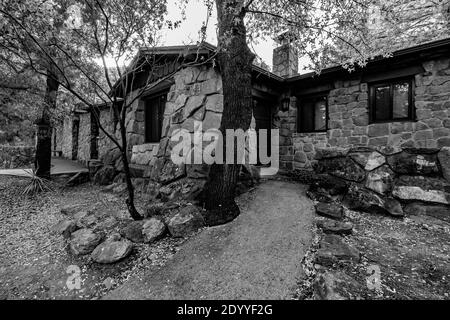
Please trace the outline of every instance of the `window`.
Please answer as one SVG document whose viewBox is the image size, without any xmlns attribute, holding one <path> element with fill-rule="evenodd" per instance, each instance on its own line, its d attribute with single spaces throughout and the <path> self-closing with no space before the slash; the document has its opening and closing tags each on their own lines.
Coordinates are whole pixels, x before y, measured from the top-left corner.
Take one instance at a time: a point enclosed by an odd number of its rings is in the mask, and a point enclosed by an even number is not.
<svg viewBox="0 0 450 320">
<path fill-rule="evenodd" d="M 164 110 L 167 97 L 166 93 L 148 98 L 145 102 L 145 143 L 155 143 L 160 141 L 162 133 L 162 126 L 164 115 Z"/>
<path fill-rule="evenodd" d="M 412 84 L 412 80 L 408 79 L 409 80 L 401 80 L 388 83 L 375 84 L 370 87 L 370 110 L 371 122 L 389 122 L 396 121 L 413 120 Z"/>
<path fill-rule="evenodd" d="M 298 122 L 297 126 L 299 132 L 307 133 L 308 132 L 321 132 L 327 130 L 327 97 L 322 95 L 321 96 L 317 96 L 299 99 L 298 110 Z"/>
</svg>

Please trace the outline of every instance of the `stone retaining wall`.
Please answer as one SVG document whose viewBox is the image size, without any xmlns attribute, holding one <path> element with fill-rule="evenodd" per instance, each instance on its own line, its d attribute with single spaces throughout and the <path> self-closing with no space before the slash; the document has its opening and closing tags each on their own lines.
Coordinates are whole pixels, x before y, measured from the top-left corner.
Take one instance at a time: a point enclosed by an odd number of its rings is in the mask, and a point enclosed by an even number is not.
<svg viewBox="0 0 450 320">
<path fill-rule="evenodd" d="M 14 146 L 0 145 L 0 168 L 3 169 L 26 168 L 34 167 L 35 147 L 29 146 Z"/>
<path fill-rule="evenodd" d="M 335 148 L 317 149 L 316 158 L 317 162 L 314 166 L 315 172 L 319 174 L 327 174 L 344 180 L 350 183 L 371 191 L 381 199 L 394 198 L 409 206 L 415 202 L 420 202 L 448 207 L 450 204 L 450 147 L 445 147 L 441 149 L 433 149 L 407 148 L 388 151 L 385 149 L 365 147 L 343 148 Z M 446 210 L 450 218 L 450 207 Z"/>
<path fill-rule="evenodd" d="M 289 111 L 279 113 L 280 121 L 280 143 L 282 147 L 280 151 L 282 169 L 290 170 L 295 169 L 311 169 L 315 162 L 314 157 L 316 148 L 331 147 L 356 147 L 360 146 L 379 147 L 383 146 L 407 148 L 438 148 L 450 146 L 450 59 L 440 59 L 423 63 L 424 72 L 414 77 L 414 97 L 416 121 L 381 123 L 369 124 L 369 85 L 358 79 L 334 82 L 334 89 L 328 92 L 328 129 L 326 133 L 315 133 L 303 134 L 297 133 L 297 99 L 292 97 Z"/>
</svg>

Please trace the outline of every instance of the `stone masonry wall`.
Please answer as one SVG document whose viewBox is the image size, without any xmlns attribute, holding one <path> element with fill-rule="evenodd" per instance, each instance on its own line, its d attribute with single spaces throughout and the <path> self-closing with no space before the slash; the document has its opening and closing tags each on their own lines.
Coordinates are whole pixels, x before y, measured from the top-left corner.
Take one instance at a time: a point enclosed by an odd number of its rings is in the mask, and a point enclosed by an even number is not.
<svg viewBox="0 0 450 320">
<path fill-rule="evenodd" d="M 162 133 L 162 138 L 157 149 L 156 156 L 152 158 L 150 165 L 144 176 L 151 179 L 147 191 L 149 198 L 159 198 L 164 201 L 175 199 L 195 200 L 204 187 L 208 173 L 208 166 L 202 165 L 175 165 L 170 158 L 172 148 L 176 143 L 170 141 L 171 134 L 177 129 L 182 128 L 194 133 L 194 121 L 202 121 L 204 131 L 213 128 L 219 128 L 223 109 L 222 81 L 219 73 L 215 68 L 203 66 L 200 68 L 191 67 L 184 69 L 175 75 L 175 84 L 171 87 L 165 109 Z"/>
<path fill-rule="evenodd" d="M 80 122 L 79 126 L 78 145 L 78 151 L 77 158 L 84 163 L 90 160 L 91 137 L 91 126 L 90 113 L 84 113 L 79 115 Z"/>
<path fill-rule="evenodd" d="M 280 156 L 281 168 L 286 170 L 299 169 L 311 169 L 315 161 L 316 148 L 331 147 L 350 147 L 367 146 L 389 151 L 401 148 L 441 148 L 450 145 L 450 58 L 422 63 L 426 72 L 415 76 L 414 100 L 417 121 L 369 124 L 369 104 L 368 83 L 362 83 L 358 79 L 334 82 L 334 89 L 329 92 L 328 99 L 329 120 L 328 125 L 329 130 L 325 133 L 314 133 L 304 134 L 296 133 L 297 114 L 295 98 L 291 98 L 291 105 L 289 111 L 279 113 L 280 121 Z"/>
<path fill-rule="evenodd" d="M 71 159 L 72 157 L 72 127 L 73 123 L 72 121 L 72 117 L 67 116 L 64 119 L 63 127 L 61 131 L 62 131 L 62 143 L 61 148 L 62 154 L 64 158 Z"/>
</svg>

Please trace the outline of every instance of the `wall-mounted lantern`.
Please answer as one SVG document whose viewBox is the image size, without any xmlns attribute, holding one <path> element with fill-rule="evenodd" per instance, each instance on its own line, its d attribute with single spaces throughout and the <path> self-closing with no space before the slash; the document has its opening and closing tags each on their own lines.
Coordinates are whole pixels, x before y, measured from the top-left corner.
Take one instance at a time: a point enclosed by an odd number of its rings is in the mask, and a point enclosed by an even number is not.
<svg viewBox="0 0 450 320">
<path fill-rule="evenodd" d="M 290 104 L 290 98 L 284 98 L 281 102 L 281 111 L 285 112 L 289 110 Z"/>
</svg>

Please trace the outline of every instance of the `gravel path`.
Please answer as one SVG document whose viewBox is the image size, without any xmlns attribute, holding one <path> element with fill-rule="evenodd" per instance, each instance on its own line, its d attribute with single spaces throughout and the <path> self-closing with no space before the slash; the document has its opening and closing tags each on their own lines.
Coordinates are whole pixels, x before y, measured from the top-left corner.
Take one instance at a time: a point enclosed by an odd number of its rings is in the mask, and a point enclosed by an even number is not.
<svg viewBox="0 0 450 320">
<path fill-rule="evenodd" d="M 292 297 L 297 281 L 304 277 L 301 261 L 311 242 L 313 218 L 313 204 L 305 195 L 304 186 L 290 182 L 270 180 L 262 184 L 253 192 L 243 195 L 238 201 L 241 208 L 241 215 L 233 222 L 224 226 L 209 228 L 189 240 L 164 267 L 149 269 L 142 273 L 134 276 L 128 281 L 105 297 L 109 299 L 288 299 Z"/>
</svg>

